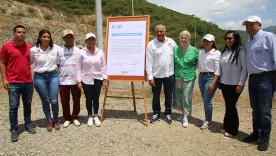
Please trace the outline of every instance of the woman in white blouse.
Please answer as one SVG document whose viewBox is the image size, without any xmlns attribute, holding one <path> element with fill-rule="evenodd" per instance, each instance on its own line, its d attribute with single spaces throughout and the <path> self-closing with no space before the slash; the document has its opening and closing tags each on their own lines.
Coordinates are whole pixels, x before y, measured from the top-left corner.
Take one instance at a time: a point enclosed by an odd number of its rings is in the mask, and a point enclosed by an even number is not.
<svg viewBox="0 0 276 156">
<path fill-rule="evenodd" d="M 202 126 L 201 127 L 202 130 L 207 130 L 213 126 L 212 121 L 212 99 L 215 93 L 217 88 L 217 84 L 220 74 L 220 66 L 219 64 L 221 53 L 220 51 L 216 50 L 215 42 L 215 38 L 212 34 L 208 34 L 204 36 L 202 40 L 204 49 L 200 52 L 198 60 L 199 70 L 199 77 L 198 79 L 200 91 L 204 102 L 205 118 L 205 119 Z"/>
<path fill-rule="evenodd" d="M 236 106 L 236 104 L 243 89 L 247 78 L 246 55 L 245 48 L 241 46 L 241 38 L 239 34 L 235 31 L 229 30 L 225 35 L 225 48 L 223 49 L 220 61 L 221 70 L 220 85 L 221 90 L 224 98 L 226 108 L 225 110 L 225 114 L 223 123 L 223 127 L 221 131 L 225 136 L 230 137 L 238 133 L 239 121 L 238 112 Z"/>
<path fill-rule="evenodd" d="M 34 63 L 34 86 L 40 97 L 42 104 L 43 111 L 48 122 L 47 127 L 47 131 L 52 131 L 53 125 L 54 124 L 55 129 L 58 130 L 60 129 L 60 124 L 58 118 L 59 107 L 58 104 L 58 98 L 59 78 L 56 70 L 57 68 L 57 55 L 60 48 L 59 46 L 53 44 L 53 41 L 50 32 L 47 30 L 41 30 L 38 36 L 36 46 L 31 48 L 30 52 L 31 54 L 30 59 L 31 63 Z M 51 105 L 53 116 L 53 121 L 52 123 L 51 111 L 50 107 Z"/>
<path fill-rule="evenodd" d="M 83 89 L 85 94 L 86 100 L 86 106 L 88 114 L 88 120 L 87 125 L 89 126 L 93 126 L 94 122 L 97 127 L 101 126 L 101 123 L 98 117 L 99 103 L 99 98 L 102 85 L 107 86 L 106 64 L 103 51 L 100 49 L 96 47 L 96 37 L 93 33 L 90 33 L 86 34 L 85 39 L 86 47 L 80 50 L 80 53 L 78 57 L 77 64 L 76 69 L 77 67 L 77 79 L 78 87 L 81 91 Z"/>
</svg>

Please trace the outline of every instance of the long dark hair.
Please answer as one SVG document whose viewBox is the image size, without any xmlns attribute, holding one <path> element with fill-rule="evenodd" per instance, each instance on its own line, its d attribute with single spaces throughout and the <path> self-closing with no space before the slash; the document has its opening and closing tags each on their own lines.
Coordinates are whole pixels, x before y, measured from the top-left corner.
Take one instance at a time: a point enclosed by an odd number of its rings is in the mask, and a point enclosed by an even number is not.
<svg viewBox="0 0 276 156">
<path fill-rule="evenodd" d="M 51 33 L 47 30 L 41 30 L 39 33 L 37 40 L 36 45 L 38 48 L 41 44 L 41 42 L 40 38 L 44 33 L 48 33 L 50 37 L 50 41 L 49 45 L 52 49 L 53 47 L 53 41 L 51 35 Z"/>
<path fill-rule="evenodd" d="M 233 33 L 233 38 L 234 36 L 235 41 L 231 48 L 232 48 L 232 52 L 230 57 L 229 60 L 229 61 L 231 60 L 231 63 L 232 65 L 233 63 L 236 59 L 236 64 L 237 64 L 239 52 L 242 47 L 241 44 L 241 38 L 238 32 L 237 32 L 233 30 L 228 30 L 230 31 L 227 31 L 224 37 L 226 38 L 227 34 Z M 226 44 L 225 45 L 225 46 L 222 52 L 222 53 L 228 48 Z M 232 61 L 231 59 L 232 57 L 233 55 L 233 57 Z"/>
</svg>

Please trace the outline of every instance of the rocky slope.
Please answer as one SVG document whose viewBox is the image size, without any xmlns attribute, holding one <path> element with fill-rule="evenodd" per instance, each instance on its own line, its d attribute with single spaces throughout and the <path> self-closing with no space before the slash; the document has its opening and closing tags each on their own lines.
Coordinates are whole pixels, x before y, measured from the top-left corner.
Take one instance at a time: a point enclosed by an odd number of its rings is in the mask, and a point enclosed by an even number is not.
<svg viewBox="0 0 276 156">
<path fill-rule="evenodd" d="M 4 42 L 11 40 L 12 36 L 13 30 L 12 30 L 15 25 L 20 24 L 25 26 L 27 31 L 27 41 L 34 44 L 37 37 L 39 31 L 43 29 L 47 29 L 51 32 L 56 44 L 61 44 L 62 39 L 61 38 L 61 34 L 62 30 L 66 29 L 70 29 L 74 31 L 77 43 L 78 44 L 83 44 L 83 40 L 84 36 L 87 32 L 95 32 L 95 15 L 87 15 L 81 16 L 71 15 L 51 8 L 40 6 L 34 6 L 19 2 L 10 0 L 0 0 L 0 42 L 1 46 Z"/>
</svg>

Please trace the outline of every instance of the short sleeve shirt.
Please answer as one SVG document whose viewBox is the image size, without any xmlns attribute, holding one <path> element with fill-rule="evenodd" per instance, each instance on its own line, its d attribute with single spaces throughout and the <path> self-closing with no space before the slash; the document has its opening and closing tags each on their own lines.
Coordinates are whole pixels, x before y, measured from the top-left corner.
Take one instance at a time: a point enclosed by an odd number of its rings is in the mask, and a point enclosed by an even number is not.
<svg viewBox="0 0 276 156">
<path fill-rule="evenodd" d="M 13 83 L 23 83 L 32 82 L 32 77 L 30 65 L 30 50 L 32 46 L 31 44 L 25 42 L 22 46 L 17 46 L 14 41 L 10 41 L 3 44 L 0 54 L 0 58 L 5 60 L 6 62 L 6 74 L 8 82 Z"/>
</svg>

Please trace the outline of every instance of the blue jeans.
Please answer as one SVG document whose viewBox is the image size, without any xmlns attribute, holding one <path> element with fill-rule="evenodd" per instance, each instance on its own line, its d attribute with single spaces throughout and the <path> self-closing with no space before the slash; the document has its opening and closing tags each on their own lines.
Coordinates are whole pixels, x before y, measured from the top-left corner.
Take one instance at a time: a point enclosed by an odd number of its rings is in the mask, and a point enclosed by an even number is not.
<svg viewBox="0 0 276 156">
<path fill-rule="evenodd" d="M 51 71 L 53 72 L 35 73 L 34 74 L 34 86 L 39 95 L 42 102 L 43 110 L 43 111 L 48 122 L 52 120 L 51 115 L 50 108 L 50 104 L 51 104 L 53 116 L 53 118 L 56 122 L 58 119 L 58 111 L 59 113 L 58 99 L 59 79 L 58 75 L 56 71 Z"/>
<path fill-rule="evenodd" d="M 252 109 L 253 109 L 252 113 L 253 123 L 253 133 L 258 135 L 261 139 L 269 140 L 270 138 L 272 119 L 271 111 L 272 107 L 273 96 L 275 88 L 274 81 L 274 73 L 272 72 L 265 72 L 267 73 L 255 74 L 250 74 L 249 79 L 249 90 L 250 104 Z"/>
<path fill-rule="evenodd" d="M 25 125 L 30 124 L 31 124 L 31 107 L 33 91 L 33 83 L 31 82 L 27 83 L 9 83 L 9 88 L 8 92 L 9 98 L 9 112 L 10 128 L 11 132 L 13 130 L 17 130 L 18 128 L 18 108 L 20 104 L 20 94 L 22 97 L 23 107 L 24 113 L 24 117 Z"/>
<path fill-rule="evenodd" d="M 103 82 L 102 80 L 94 79 L 94 85 L 89 85 L 82 82 L 83 88 L 85 94 L 86 100 L 86 106 L 88 114 L 88 116 L 96 116 L 98 115 L 99 105 L 99 100 L 101 89 Z M 92 108 L 93 106 L 93 110 L 92 112 Z"/>
<path fill-rule="evenodd" d="M 152 87 L 153 99 L 152 105 L 153 113 L 156 114 L 160 115 L 161 108 L 160 103 L 160 96 L 162 85 L 162 83 L 164 87 L 165 101 L 165 110 L 164 114 L 166 115 L 170 115 L 171 114 L 172 98 L 172 94 L 174 87 L 174 75 L 171 75 L 171 76 L 164 78 L 154 78 L 154 81 L 156 86 L 154 87 Z"/>
<path fill-rule="evenodd" d="M 209 94 L 207 90 L 209 86 L 213 80 L 214 76 L 214 74 L 206 73 L 200 73 L 199 76 L 198 81 L 201 94 L 204 104 L 205 116 L 205 120 L 209 122 L 213 121 L 212 120 L 212 99 L 217 89 L 217 83 L 215 86 L 213 92 Z"/>
</svg>

